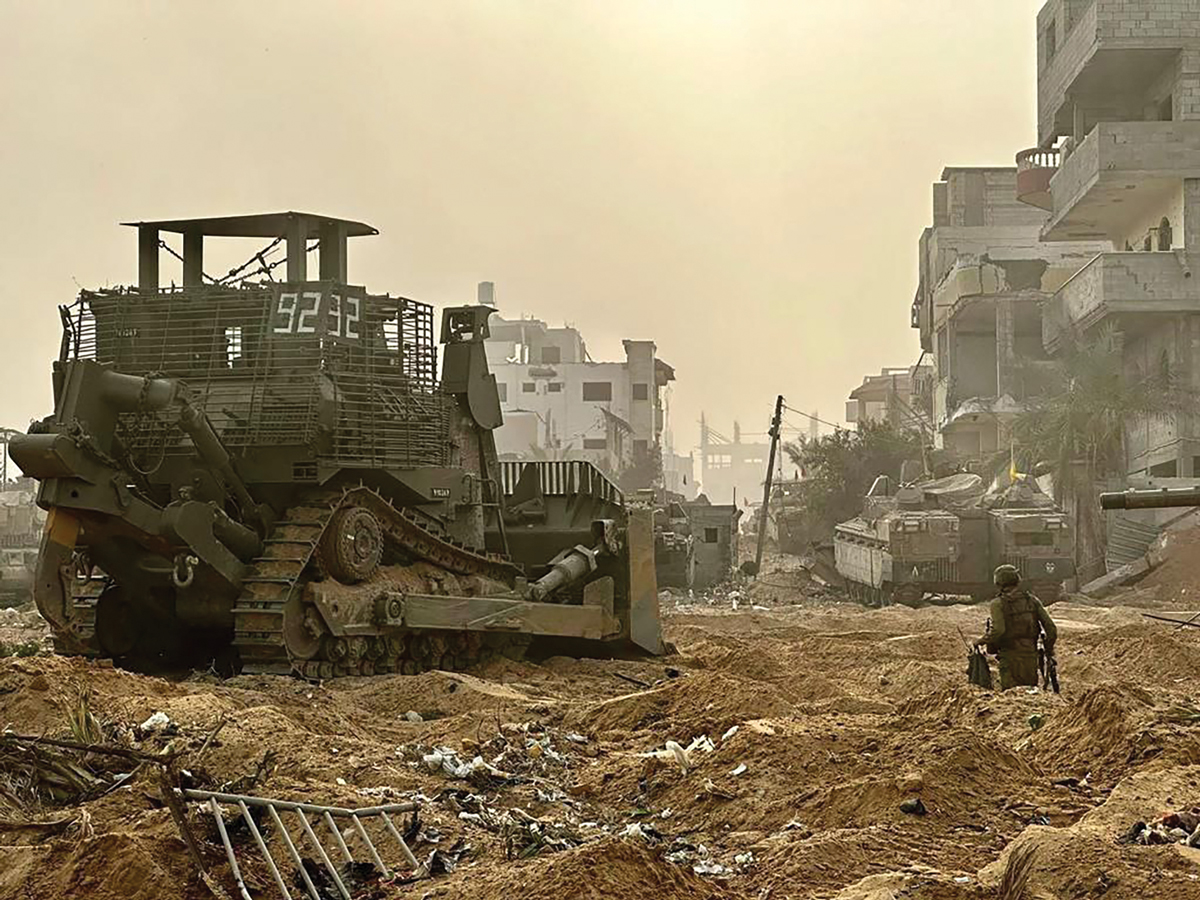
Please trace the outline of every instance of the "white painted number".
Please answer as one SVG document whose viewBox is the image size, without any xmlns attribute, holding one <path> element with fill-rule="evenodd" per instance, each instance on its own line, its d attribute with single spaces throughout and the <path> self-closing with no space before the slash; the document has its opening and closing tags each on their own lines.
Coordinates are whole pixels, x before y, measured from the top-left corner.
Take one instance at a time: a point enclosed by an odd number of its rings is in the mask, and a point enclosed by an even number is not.
<svg viewBox="0 0 1200 900">
<path fill-rule="evenodd" d="M 316 334 L 316 327 L 317 313 L 320 305 L 321 295 L 320 291 L 305 291 L 301 296 L 297 321 L 295 330 L 297 334 Z"/>
<path fill-rule="evenodd" d="M 298 296 L 295 292 L 289 293 L 280 293 L 277 309 L 277 314 L 287 317 L 285 324 L 277 324 L 274 329 L 275 333 L 280 333 L 284 334 L 291 333 L 295 324 L 295 316 Z"/>
<path fill-rule="evenodd" d="M 359 336 L 358 325 L 360 318 L 360 298 L 352 296 L 347 296 L 344 301 L 344 312 L 345 314 L 343 332 L 343 337 L 357 339 Z"/>
<path fill-rule="evenodd" d="M 324 319 L 327 337 L 346 338 L 356 339 L 360 336 L 358 326 L 361 315 L 361 298 L 333 293 L 329 293 L 329 304 L 327 310 L 322 314 L 322 303 L 323 295 L 321 291 L 305 291 L 301 292 L 284 292 L 280 294 L 276 310 L 277 318 L 274 333 L 308 335 L 317 333 L 319 323 Z"/>
<path fill-rule="evenodd" d="M 328 336 L 333 337 L 342 337 L 342 296 L 336 293 L 331 293 L 327 320 L 328 324 L 327 331 Z"/>
</svg>

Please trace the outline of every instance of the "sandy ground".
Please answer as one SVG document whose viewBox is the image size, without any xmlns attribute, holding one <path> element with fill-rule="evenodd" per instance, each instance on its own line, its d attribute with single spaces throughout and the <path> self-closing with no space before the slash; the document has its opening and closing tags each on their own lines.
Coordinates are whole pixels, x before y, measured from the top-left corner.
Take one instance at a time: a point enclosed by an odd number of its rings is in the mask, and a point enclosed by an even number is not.
<svg viewBox="0 0 1200 900">
<path fill-rule="evenodd" d="M 1179 629 L 1142 619 L 1142 610 L 1193 610 L 1174 579 L 1166 597 L 1152 586 L 1097 605 L 1073 601 L 1056 605 L 1062 695 L 1022 690 L 998 695 L 967 686 L 964 642 L 983 631 L 984 607 L 866 610 L 804 583 L 792 572 L 768 571 L 760 585 L 714 602 L 669 603 L 666 629 L 678 655 L 647 662 L 547 659 L 540 663 L 503 661 L 468 673 L 348 679 L 318 686 L 276 677 L 160 679 L 122 672 L 100 664 L 45 656 L 0 660 L 0 728 L 64 738 L 83 697 L 109 740 L 181 751 L 180 764 L 200 787 L 252 786 L 256 794 L 346 806 L 418 799 L 417 856 L 458 862 L 454 871 L 411 883 L 375 883 L 360 896 L 431 898 L 827 898 L 877 900 L 999 897 L 999 882 L 1012 856 L 1033 850 L 1028 898 L 1200 899 L 1200 852 L 1180 846 L 1127 846 L 1117 841 L 1136 822 L 1200 804 L 1200 729 L 1193 720 L 1200 663 L 1200 629 Z M 148 770 L 101 796 L 53 800 L 10 755 L 0 758 L 0 897 L 199 898 L 212 896 L 200 882 Z M 237 893 L 210 821 L 194 806 L 190 814 L 209 866 L 232 897 Z M 245 833 L 234 830 L 246 880 L 254 897 L 281 896 Z M 480 755 L 493 767 L 460 778 L 425 757 L 448 747 L 465 763 Z M 106 785 L 130 766 L 89 757 L 80 762 Z M 699 737 L 712 743 L 687 753 L 687 763 L 650 756 L 673 740 L 685 748 Z M 172 734 L 142 734 L 134 727 L 158 711 L 170 717 Z M 928 812 L 906 815 L 900 804 L 917 797 Z M 22 631 L 9 621 L 0 639 L 12 643 Z"/>
</svg>

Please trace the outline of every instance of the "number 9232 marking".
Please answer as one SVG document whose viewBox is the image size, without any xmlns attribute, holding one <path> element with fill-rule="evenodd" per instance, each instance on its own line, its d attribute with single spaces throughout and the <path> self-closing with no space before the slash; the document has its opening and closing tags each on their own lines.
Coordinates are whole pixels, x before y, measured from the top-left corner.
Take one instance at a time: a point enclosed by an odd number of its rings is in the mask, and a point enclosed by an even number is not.
<svg viewBox="0 0 1200 900">
<path fill-rule="evenodd" d="M 323 317 L 325 322 L 324 334 L 330 337 L 356 339 L 360 337 L 359 326 L 361 311 L 361 298 L 353 295 L 344 295 L 334 291 L 305 290 L 301 291 L 280 291 L 276 306 L 273 331 L 277 334 L 302 335 L 316 335 Z"/>
</svg>

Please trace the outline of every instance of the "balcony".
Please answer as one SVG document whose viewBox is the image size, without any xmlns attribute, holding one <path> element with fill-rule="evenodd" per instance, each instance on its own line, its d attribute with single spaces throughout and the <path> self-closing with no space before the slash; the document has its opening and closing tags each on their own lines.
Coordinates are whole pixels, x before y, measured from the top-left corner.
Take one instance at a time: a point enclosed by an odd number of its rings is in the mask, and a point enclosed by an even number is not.
<svg viewBox="0 0 1200 900">
<path fill-rule="evenodd" d="M 1067 328 L 1085 332 L 1110 315 L 1133 316 L 1200 312 L 1200 283 L 1194 278 L 1182 255 L 1174 252 L 1111 252 L 1098 255 L 1060 288 L 1051 301 L 1043 318 L 1043 338 L 1048 351 L 1057 351 Z"/>
<path fill-rule="evenodd" d="M 1142 219 L 1170 202 L 1172 195 L 1181 190 L 1182 179 L 1200 178 L 1200 121 L 1143 121 L 1100 123 L 1072 153 L 1063 156 L 1057 169 L 1048 180 L 1049 206 L 1038 193 L 1051 157 L 1027 156 L 1025 177 L 1031 200 L 1052 212 L 1042 232 L 1043 241 L 1112 239 L 1125 232 L 1127 224 Z"/>
<path fill-rule="evenodd" d="M 1017 200 L 1047 211 L 1053 210 L 1053 204 L 1050 183 L 1060 164 L 1060 154 L 1058 150 L 1045 150 L 1038 148 L 1024 150 L 1016 155 L 1017 171 Z"/>
<path fill-rule="evenodd" d="M 1070 134 L 1069 107 L 1066 98 L 1069 90 L 1084 67 L 1092 58 L 1099 47 L 1100 31 L 1100 16 L 1095 2 L 1082 6 L 1078 0 L 1061 0 L 1048 3 L 1038 17 L 1040 61 L 1038 71 L 1039 138 L 1044 142 L 1053 140 L 1058 134 Z M 1065 34 L 1061 39 L 1056 36 L 1053 49 L 1047 46 L 1046 30 L 1050 23 L 1066 22 Z"/>
<path fill-rule="evenodd" d="M 1175 65 L 1181 49 L 1195 45 L 1200 35 L 1193 13 L 1184 12 L 1178 3 L 1138 0 L 1099 3 L 1094 0 L 1049 0 L 1038 17 L 1038 142 L 1046 147 L 1061 135 L 1079 135 L 1076 116 L 1081 113 L 1089 123 L 1104 118 L 1140 119 L 1146 96 Z M 1114 116 L 1114 104 L 1126 107 L 1124 115 Z"/>
</svg>

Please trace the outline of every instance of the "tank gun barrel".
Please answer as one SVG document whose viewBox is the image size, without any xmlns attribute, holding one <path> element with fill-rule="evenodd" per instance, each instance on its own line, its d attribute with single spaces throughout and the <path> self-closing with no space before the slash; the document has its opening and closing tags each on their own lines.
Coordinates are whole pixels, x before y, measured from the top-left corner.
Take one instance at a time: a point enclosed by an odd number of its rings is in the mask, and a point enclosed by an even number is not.
<svg viewBox="0 0 1200 900">
<path fill-rule="evenodd" d="M 1200 485 L 1184 488 L 1134 489 L 1116 492 L 1105 492 L 1100 495 L 1100 507 L 1105 510 L 1134 509 L 1149 509 L 1200 506 Z"/>
</svg>

